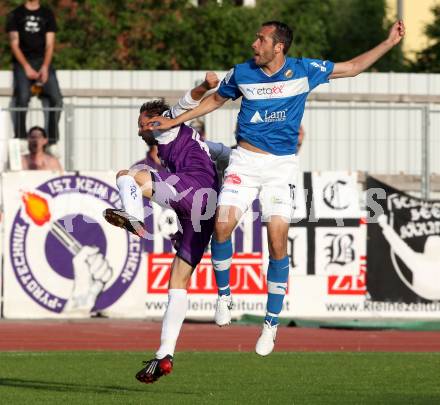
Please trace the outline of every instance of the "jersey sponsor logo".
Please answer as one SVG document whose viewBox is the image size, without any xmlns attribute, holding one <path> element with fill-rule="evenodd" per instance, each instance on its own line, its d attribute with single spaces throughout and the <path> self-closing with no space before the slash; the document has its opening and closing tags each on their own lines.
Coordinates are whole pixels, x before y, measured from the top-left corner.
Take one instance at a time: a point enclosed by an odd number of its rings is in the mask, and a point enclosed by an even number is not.
<svg viewBox="0 0 440 405">
<path fill-rule="evenodd" d="M 264 115 L 264 119 L 258 111 L 255 112 L 250 121 L 252 123 L 275 122 L 278 122 L 285 121 L 287 117 L 286 115 L 287 111 L 287 109 L 283 109 L 285 110 L 269 112 L 268 110 L 265 110 Z"/>
<path fill-rule="evenodd" d="M 309 86 L 307 76 L 302 78 L 286 81 L 282 81 L 270 83 L 260 83 L 240 84 L 239 88 L 244 97 L 250 100 L 257 100 L 279 98 L 286 98 L 296 96 L 300 94 L 307 93 L 309 90 Z"/>
<path fill-rule="evenodd" d="M 233 294 L 266 294 L 267 290 L 266 278 L 263 269 L 263 264 L 262 253 L 236 253 L 233 257 L 230 272 L 230 287 Z M 148 294 L 168 294 L 168 284 L 171 265 L 174 258 L 173 254 L 170 253 L 166 254 L 148 254 L 148 267 L 147 290 Z M 194 294 L 217 294 L 217 288 L 212 264 L 210 255 L 205 254 L 201 261 L 193 273 L 189 285 L 188 292 Z"/>
<path fill-rule="evenodd" d="M 256 111 L 252 118 L 251 118 L 250 122 L 253 123 L 260 123 L 264 122 L 264 121 L 261 116 L 259 112 L 260 111 Z"/>
<path fill-rule="evenodd" d="M 265 95 L 269 96 L 282 95 L 285 84 L 281 82 L 281 84 L 268 87 L 257 88 L 253 87 L 246 88 L 246 92 L 250 95 L 254 96 L 257 95 Z"/>
<path fill-rule="evenodd" d="M 232 173 L 232 174 L 227 175 L 224 181 L 224 184 L 241 184 L 242 181 L 240 177 L 236 174 Z"/>
<path fill-rule="evenodd" d="M 327 68 L 325 66 L 326 62 L 324 62 L 321 64 L 320 64 L 316 62 L 311 62 L 310 65 L 321 70 L 321 72 L 326 72 L 327 70 Z"/>
</svg>

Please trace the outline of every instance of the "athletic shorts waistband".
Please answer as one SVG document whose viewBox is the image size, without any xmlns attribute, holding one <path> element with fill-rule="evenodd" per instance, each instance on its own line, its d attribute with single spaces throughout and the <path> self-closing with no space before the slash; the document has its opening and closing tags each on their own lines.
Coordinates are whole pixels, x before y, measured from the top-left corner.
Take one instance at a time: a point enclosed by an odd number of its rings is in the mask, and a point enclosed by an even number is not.
<svg viewBox="0 0 440 405">
<path fill-rule="evenodd" d="M 247 154 L 249 156 L 261 158 L 266 158 L 271 159 L 269 158 L 288 159 L 297 158 L 297 154 L 283 155 L 278 155 L 255 152 L 244 148 L 240 146 L 237 146 L 237 150 L 241 153 Z"/>
</svg>

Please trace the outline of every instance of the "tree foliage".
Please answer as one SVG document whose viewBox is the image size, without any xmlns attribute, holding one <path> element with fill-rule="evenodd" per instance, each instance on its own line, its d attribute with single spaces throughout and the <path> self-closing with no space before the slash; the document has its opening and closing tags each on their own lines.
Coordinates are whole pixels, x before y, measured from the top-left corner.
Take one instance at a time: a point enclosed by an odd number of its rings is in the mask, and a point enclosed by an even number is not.
<svg viewBox="0 0 440 405">
<path fill-rule="evenodd" d="M 294 56 L 301 56 L 315 58 L 323 58 L 327 50 L 331 45 L 328 41 L 328 28 L 326 24 L 328 17 L 330 2 L 329 0 L 310 0 L 306 1 L 298 0 L 291 0 L 280 2 L 276 0 L 261 0 L 258 4 L 261 15 L 265 16 L 264 20 L 277 20 L 285 22 L 292 28 L 294 35 L 293 45 L 289 53 Z"/>
<path fill-rule="evenodd" d="M 55 13 L 59 27 L 54 62 L 58 69 L 149 69 L 224 70 L 251 57 L 252 53 L 251 45 L 255 37 L 255 33 L 262 21 L 273 20 L 284 21 L 293 28 L 295 39 L 289 55 L 329 59 L 337 61 L 348 59 L 374 46 L 388 36 L 384 0 L 276 0 L 258 0 L 256 7 L 237 7 L 232 0 L 206 1 L 203 6 L 196 7 L 188 0 L 48 0 L 41 3 L 50 6 Z M 399 55 L 391 54 L 375 65 L 382 70 L 401 69 Z M 18 0 L 3 0 L 0 4 L 0 25 L 5 27 L 5 14 L 23 2 Z M 5 33 L 0 45 L 1 52 L 0 57 L 2 68 L 7 69 L 10 63 L 10 50 Z"/>
<path fill-rule="evenodd" d="M 389 30 L 394 21 L 388 21 L 386 17 L 386 4 L 385 0 L 331 0 L 330 9 L 327 20 L 329 47 L 326 54 L 327 58 L 334 61 L 342 61 L 351 59 L 354 56 L 372 48 L 388 37 Z M 373 70 L 384 71 L 399 71 L 403 69 L 402 62 L 403 58 L 400 46 L 394 48 L 382 58 L 373 66 Z"/>
<path fill-rule="evenodd" d="M 434 17 L 434 21 L 425 27 L 425 34 L 430 40 L 431 44 L 421 51 L 416 54 L 416 59 L 412 65 L 412 69 L 419 72 L 440 73 L 440 5 L 436 5 L 432 10 Z"/>
</svg>

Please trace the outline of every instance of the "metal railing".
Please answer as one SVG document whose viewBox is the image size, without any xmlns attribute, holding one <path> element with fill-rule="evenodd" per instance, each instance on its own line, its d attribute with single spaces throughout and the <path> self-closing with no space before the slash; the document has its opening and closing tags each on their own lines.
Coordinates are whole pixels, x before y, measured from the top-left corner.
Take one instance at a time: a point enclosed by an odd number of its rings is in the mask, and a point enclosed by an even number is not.
<svg viewBox="0 0 440 405">
<path fill-rule="evenodd" d="M 428 199 L 430 195 L 430 177 L 431 173 L 430 166 L 430 152 L 429 148 L 430 140 L 430 109 L 428 105 L 414 106 L 390 106 L 386 105 L 380 106 L 373 106 L 369 105 L 363 106 L 356 106 L 350 105 L 348 106 L 308 106 L 307 110 L 327 110 L 334 111 L 338 110 L 351 111 L 382 111 L 386 110 L 397 111 L 415 111 L 420 113 L 421 117 L 421 149 L 422 153 L 421 158 L 421 166 L 420 170 L 421 176 L 421 194 L 423 198 Z M 440 111 L 431 111 L 434 112 L 440 112 Z"/>
<path fill-rule="evenodd" d="M 144 154 L 137 137 L 137 116 L 140 104 L 132 97 L 130 101 L 126 93 L 119 94 L 121 98 L 112 101 L 112 105 L 106 97 L 93 99 L 93 103 L 82 104 L 80 100 L 66 100 L 62 110 L 60 148 L 65 170 L 105 170 L 121 168 L 142 158 Z M 421 175 L 421 193 L 424 198 L 430 197 L 430 175 L 436 165 L 432 164 L 431 158 L 438 159 L 438 153 L 431 154 L 430 144 L 440 147 L 439 137 L 432 137 L 431 121 L 433 116 L 437 116 L 440 111 L 430 104 L 440 102 L 440 96 L 411 95 L 349 94 L 311 93 L 305 113 L 312 116 L 311 124 L 306 129 L 306 145 L 310 148 L 309 155 L 313 156 L 320 145 L 330 143 L 334 134 L 330 133 L 320 138 L 315 135 L 320 132 L 313 129 L 314 123 L 336 120 L 332 118 L 341 112 L 355 121 L 350 115 L 360 112 L 371 114 L 377 113 L 390 115 L 398 112 L 412 114 L 410 120 L 413 131 L 408 130 L 412 137 L 403 152 L 396 154 L 412 156 L 416 153 L 417 169 L 410 165 L 412 170 L 405 169 L 396 171 Z M 228 143 L 232 138 L 232 130 L 228 129 L 234 125 L 232 117 L 237 111 L 239 106 L 237 102 L 226 103 L 221 120 L 215 119 L 216 112 L 205 117 L 205 121 L 208 134 L 224 134 L 216 139 Z M 29 108 L 28 121 L 31 125 L 38 123 L 31 114 L 52 111 L 57 111 L 61 109 Z M 359 142 L 353 137 L 348 136 L 337 141 L 350 151 Z M 13 136 L 12 125 L 3 123 L 3 141 Z M 389 174 L 385 171 L 379 171 L 372 167 L 356 167 L 356 162 L 346 170 L 364 170 Z M 404 146 L 398 144 L 394 138 L 390 136 L 388 148 L 395 150 Z M 23 109 L 9 107 L 0 109 L 9 114 Z M 175 102 L 178 92 L 170 92 L 165 95 Z M 330 163 L 328 168 L 317 167 L 320 170 L 334 170 Z M 143 94 L 153 98 L 153 91 Z M 156 96 L 162 96 L 162 92 L 155 92 Z M 374 153 L 365 149 L 364 153 Z M 368 138 L 361 141 L 367 144 Z M 313 165 L 305 170 L 314 169 Z M 345 128 L 347 135 L 351 131 Z"/>
</svg>

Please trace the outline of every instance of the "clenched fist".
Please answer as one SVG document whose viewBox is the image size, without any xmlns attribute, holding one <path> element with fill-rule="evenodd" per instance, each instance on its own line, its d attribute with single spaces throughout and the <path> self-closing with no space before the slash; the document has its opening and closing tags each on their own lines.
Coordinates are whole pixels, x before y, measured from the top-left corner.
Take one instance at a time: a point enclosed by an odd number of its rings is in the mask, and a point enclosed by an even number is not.
<svg viewBox="0 0 440 405">
<path fill-rule="evenodd" d="M 219 82 L 219 79 L 216 73 L 210 71 L 206 73 L 204 83 L 203 81 L 203 86 L 207 89 L 209 90 L 214 89 L 218 86 Z"/>
<path fill-rule="evenodd" d="M 398 44 L 401 41 L 405 34 L 405 26 L 402 20 L 398 20 L 400 21 L 395 22 L 391 28 L 390 31 L 388 39 L 393 45 L 394 46 Z"/>
</svg>

